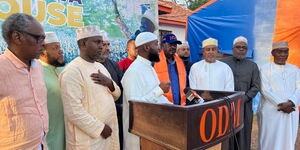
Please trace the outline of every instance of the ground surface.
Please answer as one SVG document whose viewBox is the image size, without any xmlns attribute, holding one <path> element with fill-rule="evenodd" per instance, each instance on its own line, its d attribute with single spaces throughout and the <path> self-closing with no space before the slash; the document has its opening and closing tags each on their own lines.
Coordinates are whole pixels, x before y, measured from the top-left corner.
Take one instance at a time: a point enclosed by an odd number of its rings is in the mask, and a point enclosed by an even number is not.
<svg viewBox="0 0 300 150">
<path fill-rule="evenodd" d="M 258 132 L 257 119 L 255 115 L 253 121 L 252 137 L 251 146 L 251 150 L 257 150 L 257 146 L 258 142 L 257 143 L 258 139 Z M 296 150 L 300 150 L 300 127 L 299 125 L 298 132 L 298 136 L 296 144 Z"/>
</svg>

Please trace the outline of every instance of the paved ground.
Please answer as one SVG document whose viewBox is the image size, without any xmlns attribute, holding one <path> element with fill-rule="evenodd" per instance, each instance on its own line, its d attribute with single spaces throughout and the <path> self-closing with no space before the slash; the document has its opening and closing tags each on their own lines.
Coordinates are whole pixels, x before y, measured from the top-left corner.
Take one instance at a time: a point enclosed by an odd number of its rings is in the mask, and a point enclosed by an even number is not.
<svg viewBox="0 0 300 150">
<path fill-rule="evenodd" d="M 258 142 L 257 143 L 258 139 L 258 129 L 256 116 L 254 116 L 253 122 L 252 137 L 251 146 L 251 150 L 257 150 L 257 146 Z M 296 150 L 300 150 L 300 127 L 299 125 L 298 132 L 298 136 L 296 144 Z"/>
</svg>

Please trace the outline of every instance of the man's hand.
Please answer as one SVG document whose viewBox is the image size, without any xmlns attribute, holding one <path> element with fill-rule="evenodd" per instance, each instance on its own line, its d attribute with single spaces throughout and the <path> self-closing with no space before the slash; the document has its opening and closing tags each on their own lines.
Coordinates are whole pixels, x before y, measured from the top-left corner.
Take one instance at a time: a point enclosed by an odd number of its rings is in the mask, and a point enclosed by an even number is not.
<svg viewBox="0 0 300 150">
<path fill-rule="evenodd" d="M 170 89 L 170 82 L 161 82 L 159 85 L 160 88 L 162 89 L 164 93 L 168 93 L 168 92 Z"/>
<path fill-rule="evenodd" d="M 91 77 L 94 82 L 95 83 L 100 85 L 107 86 L 110 90 L 111 91 L 113 92 L 115 89 L 113 83 L 113 81 L 109 78 L 100 72 L 100 70 L 98 70 L 98 73 L 95 73 L 91 74 Z"/>
<path fill-rule="evenodd" d="M 278 104 L 278 111 L 283 111 L 284 113 L 288 113 L 288 114 L 294 111 L 295 111 L 294 104 L 289 101 L 285 102 Z"/>
<path fill-rule="evenodd" d="M 109 137 L 110 135 L 111 137 L 112 130 L 109 126 L 105 124 L 104 128 L 101 133 L 101 136 L 105 139 Z"/>
</svg>

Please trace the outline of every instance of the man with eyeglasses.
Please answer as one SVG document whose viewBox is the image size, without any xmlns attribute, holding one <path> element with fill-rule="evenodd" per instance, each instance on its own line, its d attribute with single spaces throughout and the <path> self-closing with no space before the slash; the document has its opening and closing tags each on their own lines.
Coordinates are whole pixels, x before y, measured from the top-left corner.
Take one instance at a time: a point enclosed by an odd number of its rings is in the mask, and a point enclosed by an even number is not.
<svg viewBox="0 0 300 150">
<path fill-rule="evenodd" d="M 8 17 L 2 24 L 2 35 L 8 46 L 3 55 L 0 55 L 0 106 L 0 149 L 47 149 L 45 138 L 48 131 L 48 116 L 46 96 L 47 93 L 43 76 L 43 69 L 39 62 L 35 59 L 39 56 L 43 49 L 45 34 L 43 29 L 39 22 L 33 17 L 29 15 L 21 13 L 17 13 Z"/>
<path fill-rule="evenodd" d="M 63 67 L 65 64 L 63 53 L 59 40 L 57 37 L 55 32 L 46 32 L 46 36 L 44 48 L 39 60 L 43 67 L 44 71 L 44 78 L 47 90 L 47 102 L 49 117 L 49 131 L 46 137 L 46 140 L 49 150 L 65 150 L 65 132 L 64 115 L 63 106 L 61 98 L 60 88 L 58 79 L 59 75 L 63 69 Z"/>
<path fill-rule="evenodd" d="M 244 36 L 240 36 L 235 38 L 233 42 L 233 49 L 232 47 L 233 56 L 228 57 L 220 60 L 229 65 L 233 72 L 234 76 L 234 83 L 235 91 L 244 91 L 246 95 L 243 95 L 244 105 L 244 127 L 236 135 L 236 136 L 229 139 L 229 149 L 234 150 L 250 150 L 251 142 L 252 121 L 253 116 L 252 105 L 252 100 L 260 89 L 260 83 L 259 70 L 257 64 L 250 60 L 245 57 L 248 50 L 248 41 Z"/>
<path fill-rule="evenodd" d="M 259 138 L 258 150 L 295 150 L 295 146 L 297 137 L 298 124 L 299 116 L 299 111 L 297 107 L 300 103 L 300 72 L 298 67 L 291 64 L 286 63 L 289 55 L 289 51 L 288 42 L 281 41 L 273 43 L 271 53 L 274 58 L 274 62 L 268 63 L 261 67 L 260 71 L 261 73 L 261 94 L 262 94 L 260 106 L 258 113 Z"/>
<path fill-rule="evenodd" d="M 216 59 L 218 52 L 218 42 L 217 40 L 212 38 L 208 38 L 202 42 L 202 52 L 204 59 L 192 65 L 190 72 L 189 78 L 190 88 L 194 89 L 205 90 L 226 91 L 234 91 L 234 80 L 232 71 L 228 65 L 220 61 L 216 60 Z"/>
</svg>

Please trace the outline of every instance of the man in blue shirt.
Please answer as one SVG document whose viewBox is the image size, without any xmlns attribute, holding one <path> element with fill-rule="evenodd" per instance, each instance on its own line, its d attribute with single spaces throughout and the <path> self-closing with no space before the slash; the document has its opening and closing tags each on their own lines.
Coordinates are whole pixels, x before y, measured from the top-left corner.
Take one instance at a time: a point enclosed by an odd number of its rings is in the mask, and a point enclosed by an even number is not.
<svg viewBox="0 0 300 150">
<path fill-rule="evenodd" d="M 177 44 L 181 44 L 181 40 L 179 42 L 174 34 L 168 34 L 163 37 L 163 38 L 161 42 L 161 47 L 162 49 L 160 53 L 160 62 L 156 63 L 154 66 L 155 70 L 157 73 L 158 77 L 161 82 L 170 82 L 171 84 L 171 88 L 169 92 L 164 94 L 168 99 L 171 102 L 177 105 L 185 105 L 185 99 L 186 101 L 185 95 L 183 91 L 186 87 L 186 73 L 185 66 L 182 60 L 176 53 L 177 48 Z"/>
</svg>

